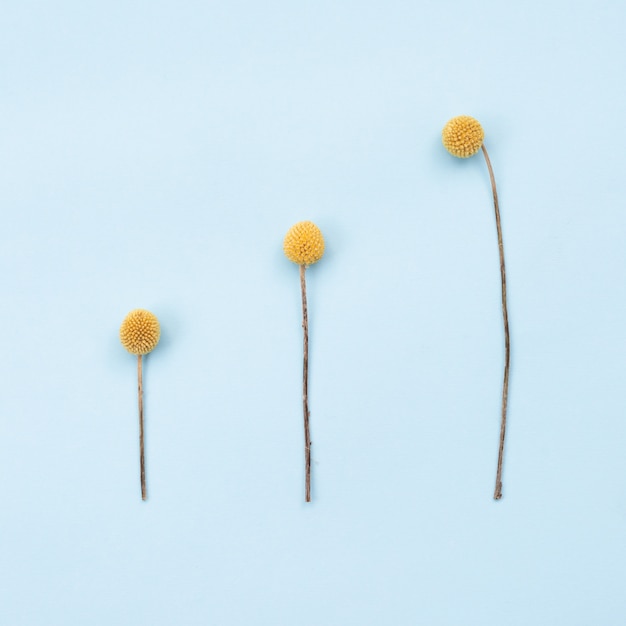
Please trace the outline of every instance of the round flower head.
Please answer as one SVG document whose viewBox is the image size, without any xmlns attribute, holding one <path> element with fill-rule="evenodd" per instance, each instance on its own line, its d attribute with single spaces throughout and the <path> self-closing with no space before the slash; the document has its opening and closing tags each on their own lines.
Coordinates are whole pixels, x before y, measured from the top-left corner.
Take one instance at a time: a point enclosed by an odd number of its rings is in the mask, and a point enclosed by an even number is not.
<svg viewBox="0 0 626 626">
<path fill-rule="evenodd" d="M 152 351 L 158 343 L 160 336 L 160 326 L 157 317 L 152 313 L 143 309 L 135 309 L 128 314 L 124 320 L 120 328 L 120 340 L 125 349 L 129 352 L 136 355 L 144 355 Z"/>
<path fill-rule="evenodd" d="M 291 261 L 300 265 L 310 265 L 315 263 L 321 259 L 323 255 L 325 247 L 324 240 L 321 231 L 316 225 L 309 221 L 302 221 L 291 227 L 284 238 L 283 249 L 286 256 Z"/>
<path fill-rule="evenodd" d="M 449 153 L 459 158 L 467 158 L 476 154 L 480 149 L 483 143 L 484 137 L 484 130 L 477 120 L 469 116 L 457 116 L 448 121 L 444 127 L 442 133 L 442 141 L 444 146 Z"/>
</svg>

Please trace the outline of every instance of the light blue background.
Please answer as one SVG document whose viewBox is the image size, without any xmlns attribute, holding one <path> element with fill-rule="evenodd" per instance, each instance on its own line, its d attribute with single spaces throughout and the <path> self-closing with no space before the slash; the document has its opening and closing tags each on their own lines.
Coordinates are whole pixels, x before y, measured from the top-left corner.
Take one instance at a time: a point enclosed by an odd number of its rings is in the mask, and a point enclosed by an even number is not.
<svg viewBox="0 0 626 626">
<path fill-rule="evenodd" d="M 3 4 L 0 25 L 0 286 L 0 623 L 4 626 L 110 625 L 433 626 L 619 626 L 626 623 L 626 347 L 625 4 L 619 0 L 539 2 L 275 1 L 23 1 Z M 482 121 L 499 188 L 508 268 L 513 355 L 503 501 L 493 502 L 503 352 L 497 247 L 488 175 L 482 157 L 461 161 L 448 156 L 439 142 L 443 123 L 461 113 Z M 315 220 L 327 239 L 327 255 L 309 272 L 314 503 L 303 503 L 300 299 L 297 268 L 282 257 L 282 238 L 293 222 Z M 120 347 L 117 332 L 124 315 L 134 307 L 150 308 L 162 322 L 162 342 L 145 364 L 148 503 L 139 500 L 135 360 Z"/>
</svg>

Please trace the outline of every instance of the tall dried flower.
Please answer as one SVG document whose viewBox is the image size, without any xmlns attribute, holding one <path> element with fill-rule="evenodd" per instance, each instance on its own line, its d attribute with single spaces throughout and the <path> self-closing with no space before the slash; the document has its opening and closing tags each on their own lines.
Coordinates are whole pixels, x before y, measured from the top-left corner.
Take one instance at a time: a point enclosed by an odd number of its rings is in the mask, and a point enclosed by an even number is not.
<svg viewBox="0 0 626 626">
<path fill-rule="evenodd" d="M 494 205 L 500 261 L 501 283 L 501 296 L 504 328 L 505 354 L 501 411 L 501 421 L 498 458 L 494 499 L 498 500 L 502 498 L 502 471 L 506 425 L 510 359 L 510 343 L 506 288 L 506 275 L 503 242 L 498 199 L 495 180 L 490 160 L 484 144 L 484 132 L 480 123 L 475 119 L 469 116 L 457 116 L 447 122 L 442 131 L 442 142 L 449 153 L 458 158 L 467 158 L 472 156 L 482 149 L 489 173 L 491 183 Z"/>
</svg>

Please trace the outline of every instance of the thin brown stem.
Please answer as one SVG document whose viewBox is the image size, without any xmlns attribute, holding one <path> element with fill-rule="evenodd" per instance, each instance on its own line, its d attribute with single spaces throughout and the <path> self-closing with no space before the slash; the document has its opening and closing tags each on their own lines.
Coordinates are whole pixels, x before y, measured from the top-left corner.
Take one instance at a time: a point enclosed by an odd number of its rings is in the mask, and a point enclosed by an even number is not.
<svg viewBox="0 0 626 626">
<path fill-rule="evenodd" d="M 142 355 L 138 355 L 138 395 L 139 417 L 140 458 L 140 476 L 142 500 L 146 501 L 147 497 L 145 474 L 144 434 L 143 396 L 142 373 Z"/>
<path fill-rule="evenodd" d="M 303 392 L 302 396 L 303 402 L 304 427 L 305 443 L 305 502 L 311 502 L 311 447 L 309 421 L 308 394 L 308 318 L 305 275 L 306 265 L 300 265 L 300 279 L 302 296 L 303 328 Z"/>
<path fill-rule="evenodd" d="M 505 350 L 505 358 L 503 382 L 502 396 L 501 423 L 498 460 L 494 499 L 498 500 L 502 498 L 502 472 L 506 426 L 508 391 L 510 359 L 510 341 L 508 317 L 506 287 L 506 275 L 502 232 L 496 185 L 492 167 L 486 148 L 483 143 L 482 148 L 489 172 L 493 195 L 498 241 L 500 264 L 502 295 L 502 307 L 504 328 Z"/>
</svg>

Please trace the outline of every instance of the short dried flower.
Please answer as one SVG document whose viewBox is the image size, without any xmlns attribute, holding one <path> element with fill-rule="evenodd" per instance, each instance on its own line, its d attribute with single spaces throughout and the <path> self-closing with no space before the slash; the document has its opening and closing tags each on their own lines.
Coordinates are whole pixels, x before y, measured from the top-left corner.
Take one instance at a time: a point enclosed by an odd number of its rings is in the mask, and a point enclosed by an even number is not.
<svg viewBox="0 0 626 626">
<path fill-rule="evenodd" d="M 160 327 L 157 317 L 152 313 L 143 309 L 135 309 L 128 314 L 122 323 L 119 334 L 122 345 L 129 352 L 137 356 L 139 427 L 140 451 L 140 479 L 142 500 L 146 500 L 147 496 L 145 473 L 144 432 L 143 387 L 142 364 L 143 356 L 152 351 L 159 342 L 160 334 Z"/>
</svg>

